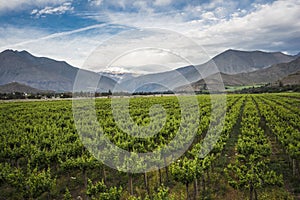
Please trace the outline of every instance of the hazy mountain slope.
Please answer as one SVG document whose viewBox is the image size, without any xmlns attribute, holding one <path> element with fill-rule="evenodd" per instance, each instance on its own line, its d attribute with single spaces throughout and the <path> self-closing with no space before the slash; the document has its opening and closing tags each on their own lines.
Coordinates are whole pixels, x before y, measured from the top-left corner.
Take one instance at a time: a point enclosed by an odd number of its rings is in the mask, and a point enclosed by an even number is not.
<svg viewBox="0 0 300 200">
<path fill-rule="evenodd" d="M 42 57 L 36 57 L 25 51 L 18 51 L 6 50 L 0 54 L 0 83 L 1 85 L 13 82 L 17 82 L 22 83 L 35 88 L 43 90 L 66 91 L 72 91 L 75 78 L 77 73 L 79 69 L 72 66 L 64 62 Z M 103 76 L 101 83 L 103 87 L 108 89 L 112 87 L 115 83 L 115 81 Z M 101 77 L 96 73 L 87 71 L 87 76 L 97 77 Z"/>
<path fill-rule="evenodd" d="M 26 85 L 15 82 L 11 83 L 9 83 L 4 85 L 0 85 L 0 93 L 14 93 L 12 92 L 27 93 L 34 94 L 39 93 L 43 93 L 52 92 L 50 91 L 46 91 L 37 89 Z"/>
<path fill-rule="evenodd" d="M 300 57 L 298 57 L 298 58 L 288 63 L 283 63 L 272 65 L 271 67 L 247 73 L 243 73 L 232 75 L 221 73 L 222 78 L 224 85 L 229 86 L 249 85 L 258 84 L 262 84 L 271 83 L 286 77 L 286 82 L 288 78 L 288 74 L 289 75 L 297 72 L 300 71 Z M 206 84 L 215 84 L 216 82 L 216 78 L 217 74 L 214 74 L 206 78 L 206 82 L 202 79 L 198 81 L 191 84 L 194 90 L 198 90 L 202 88 Z M 179 87 L 175 90 L 184 90 L 188 89 L 186 85 Z M 297 77 L 296 75 L 295 78 Z"/>
<path fill-rule="evenodd" d="M 285 77 L 279 81 L 278 82 L 284 86 L 289 85 L 300 85 L 300 71 L 297 72 L 292 74 L 291 74 Z"/>
<path fill-rule="evenodd" d="M 244 72 L 249 72 L 268 67 L 274 64 L 290 62 L 296 58 L 294 56 L 286 55 L 280 52 L 275 52 L 271 53 L 259 51 L 248 51 L 228 50 L 218 55 L 212 59 L 218 67 L 219 69 L 222 73 L 231 74 L 236 74 Z"/>
<path fill-rule="evenodd" d="M 300 57 L 298 57 L 298 58 L 288 63 L 283 63 L 272 65 L 271 67 L 253 72 L 239 74 L 240 79 L 245 79 L 250 83 L 270 83 L 283 78 L 300 70 Z"/>
</svg>

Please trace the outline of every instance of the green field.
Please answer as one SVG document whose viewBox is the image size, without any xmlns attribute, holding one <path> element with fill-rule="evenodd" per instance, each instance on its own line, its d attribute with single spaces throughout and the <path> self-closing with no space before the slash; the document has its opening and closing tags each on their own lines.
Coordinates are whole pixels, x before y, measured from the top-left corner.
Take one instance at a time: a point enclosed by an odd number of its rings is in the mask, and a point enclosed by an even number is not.
<svg viewBox="0 0 300 200">
<path fill-rule="evenodd" d="M 181 103 L 175 96 L 130 98 L 129 113 L 134 123 L 142 127 L 146 127 L 152 123 L 149 113 L 151 106 L 159 104 L 165 109 L 165 115 L 158 110 L 154 114 L 158 117 L 152 128 L 162 125 L 161 130 L 156 134 L 147 138 L 134 137 L 116 125 L 111 106 L 111 98 L 96 99 L 95 105 L 97 120 L 103 129 L 105 137 L 118 147 L 130 152 L 142 153 L 149 152 L 159 149 L 170 143 L 176 136 L 177 131 L 196 130 L 195 136 L 192 140 L 192 144 L 182 156 L 166 167 L 144 173 L 125 173 L 120 165 L 120 170 L 112 169 L 96 159 L 88 150 L 82 142 L 75 126 L 71 100 L 43 101 L 0 102 L 0 199 L 81 199 L 134 199 L 152 199 L 156 200 L 179 199 L 220 199 L 224 200 L 239 199 L 300 199 L 300 93 L 279 93 L 281 94 L 227 95 L 226 107 L 219 102 L 219 96 L 197 95 L 197 106 L 193 105 L 191 98 L 187 96 L 181 97 Z M 204 137 L 213 142 L 214 136 L 205 137 L 210 129 L 220 129 L 220 136 L 213 148 L 205 158 L 199 158 L 199 152 L 209 143 L 204 143 Z M 97 140 L 98 130 L 88 132 L 83 136 L 89 139 L 91 145 L 100 145 L 101 141 Z M 121 116 L 124 125 L 133 132 L 139 132 L 126 123 L 129 119 Z M 158 159 L 158 166 L 165 160 L 172 160 L 172 154 L 166 157 Z M 183 102 L 189 112 L 186 116 L 181 108 Z M 89 124 L 89 118 L 84 118 L 80 123 Z M 139 165 L 144 168 L 148 164 L 140 160 Z M 183 134 L 181 140 L 190 139 Z M 224 123 L 220 122 L 225 111 Z M 215 110 L 211 111 L 211 104 L 215 105 Z M 117 162 L 122 163 L 119 158 L 115 158 Z M 192 112 L 197 108 L 199 113 Z"/>
<path fill-rule="evenodd" d="M 263 86 L 265 85 L 245 85 L 243 86 L 226 86 L 225 85 L 226 91 L 231 92 L 237 91 L 245 89 L 256 88 Z"/>
</svg>

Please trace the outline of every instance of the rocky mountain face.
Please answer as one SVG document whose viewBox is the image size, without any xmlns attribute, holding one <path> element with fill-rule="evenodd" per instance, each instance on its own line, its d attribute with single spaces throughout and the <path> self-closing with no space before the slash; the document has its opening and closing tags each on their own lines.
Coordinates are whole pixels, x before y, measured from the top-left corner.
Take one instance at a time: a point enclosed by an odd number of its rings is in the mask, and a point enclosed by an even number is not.
<svg viewBox="0 0 300 200">
<path fill-rule="evenodd" d="M 287 55 L 280 52 L 275 52 L 271 53 L 259 51 L 244 51 L 232 50 L 230 49 L 216 56 L 212 60 L 216 65 L 222 73 L 231 74 L 235 74 L 254 71 L 265 68 L 269 67 L 274 64 L 282 63 L 286 63 L 291 61 L 296 58 L 293 56 Z"/>
<path fill-rule="evenodd" d="M 221 73 L 222 80 L 225 86 L 236 86 L 249 85 L 262 84 L 273 83 L 279 80 L 284 79 L 282 80 L 286 85 L 290 82 L 294 84 L 297 82 L 297 71 L 299 74 L 300 68 L 300 56 L 294 60 L 290 62 L 286 63 L 275 64 L 270 67 L 262 69 L 247 73 L 243 73 L 231 75 L 229 74 Z M 191 84 L 193 89 L 194 90 L 198 90 L 202 89 L 206 85 L 211 85 L 218 84 L 219 80 L 218 78 L 219 74 L 214 74 L 204 79 L 202 79 Z M 184 85 L 177 88 L 176 90 L 182 91 L 187 90 L 188 86 Z"/>
<path fill-rule="evenodd" d="M 41 93 L 39 94 L 45 93 L 49 93 L 49 92 L 53 93 L 55 91 L 49 91 L 41 90 L 22 84 L 16 82 L 12 82 L 4 85 L 0 85 L 0 93 L 12 93 L 16 92 L 23 93 L 34 94 Z"/>
<path fill-rule="evenodd" d="M 58 92 L 71 91 L 73 90 L 73 86 L 77 73 L 79 69 L 74 67 L 63 61 L 58 61 L 51 59 L 43 57 L 36 57 L 32 55 L 26 51 L 19 51 L 7 50 L 0 53 L 0 86 L 8 83 L 15 82 L 21 83 L 29 86 L 35 88 L 42 90 L 53 90 Z M 115 83 L 116 82 L 104 76 L 103 75 L 101 79 L 103 87 L 108 89 L 112 88 Z M 101 76 L 99 74 L 85 70 L 88 76 L 100 79 Z"/>
</svg>

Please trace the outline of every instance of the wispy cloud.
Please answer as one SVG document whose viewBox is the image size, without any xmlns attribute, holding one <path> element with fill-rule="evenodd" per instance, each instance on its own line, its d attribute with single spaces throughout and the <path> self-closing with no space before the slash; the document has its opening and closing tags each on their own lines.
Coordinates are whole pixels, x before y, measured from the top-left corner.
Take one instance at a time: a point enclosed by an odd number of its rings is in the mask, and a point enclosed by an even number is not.
<svg viewBox="0 0 300 200">
<path fill-rule="evenodd" d="M 10 1 L 4 0 L 0 0 L 0 13 L 3 12 L 8 12 L 12 10 L 21 10 L 27 8 L 31 6 L 36 6 L 40 7 L 48 5 L 56 5 L 61 4 L 67 1 L 68 0 L 8 0 Z"/>
<path fill-rule="evenodd" d="M 36 37 L 37 34 L 34 35 L 33 39 L 28 40 L 21 42 L 13 44 L 9 44 L 8 46 L 1 47 L 3 48 L 12 47 L 24 46 L 28 44 L 41 42 L 45 40 L 56 38 L 57 38 L 74 34 L 97 28 L 100 28 L 105 26 L 108 24 L 97 24 L 99 25 L 94 25 L 78 29 L 70 31 L 63 32 L 57 33 L 52 34 L 41 37 Z M 25 32 L 25 29 L 22 29 L 18 31 L 20 32 L 23 33 Z"/>
<path fill-rule="evenodd" d="M 113 35 L 110 33 L 115 31 L 115 29 L 120 30 L 124 29 L 124 27 L 119 25 L 99 24 L 74 30 L 50 34 L 45 31 L 27 27 L 23 28 L 7 27 L 0 27 L 0 38 L 2 38 L 0 41 L 0 51 L 3 51 L 7 49 L 26 50 L 32 53 L 37 56 L 46 56 L 54 59 L 66 61 L 72 65 L 78 67 L 82 67 L 86 59 L 92 51 L 104 41 L 108 39 Z"/>
<path fill-rule="evenodd" d="M 70 2 L 66 2 L 59 6 L 55 7 L 47 6 L 41 10 L 35 9 L 31 12 L 31 15 L 35 15 L 37 17 L 44 16 L 42 15 L 58 14 L 58 15 L 63 14 L 67 12 L 73 11 L 74 9 L 74 8 Z"/>
<path fill-rule="evenodd" d="M 171 0 L 155 0 L 153 4 L 157 6 L 164 6 L 168 5 L 173 1 Z"/>
<path fill-rule="evenodd" d="M 93 6 L 100 6 L 103 2 L 103 0 L 88 0 L 89 3 Z"/>
</svg>

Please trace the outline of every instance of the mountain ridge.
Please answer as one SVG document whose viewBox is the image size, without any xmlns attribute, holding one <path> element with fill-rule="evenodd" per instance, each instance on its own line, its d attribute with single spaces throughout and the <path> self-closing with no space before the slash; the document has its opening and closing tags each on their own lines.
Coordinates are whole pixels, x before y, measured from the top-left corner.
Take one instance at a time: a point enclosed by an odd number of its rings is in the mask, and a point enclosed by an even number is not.
<svg viewBox="0 0 300 200">
<path fill-rule="evenodd" d="M 22 51 L 4 50 L 0 55 L 0 85 L 2 85 L 13 82 L 18 82 L 29 86 L 35 88 L 42 90 L 53 90 L 59 92 L 68 92 L 73 90 L 74 81 L 79 70 L 86 72 L 89 76 L 100 79 L 101 76 L 102 84 L 104 85 L 109 89 L 113 88 L 115 82 L 109 78 L 87 70 L 82 70 L 78 68 L 71 66 L 67 62 L 63 61 L 56 61 L 56 60 L 44 57 L 37 57 L 33 55 L 26 51 Z"/>
<path fill-rule="evenodd" d="M 49 91 L 41 90 L 28 86 L 24 84 L 21 84 L 17 82 L 14 82 L 3 85 L 0 85 L 0 93 L 12 93 L 16 92 L 23 93 L 33 94 L 42 93 L 52 93 L 55 91 Z"/>
<path fill-rule="evenodd" d="M 192 83 L 214 74 L 219 72 L 224 73 L 239 74 L 237 73 L 247 72 L 247 73 L 261 69 L 270 67 L 273 64 L 289 62 L 295 59 L 295 56 L 287 55 L 280 52 L 247 51 L 235 50 L 229 49 L 215 56 L 211 59 L 205 63 L 199 65 L 182 67 L 174 70 L 158 73 L 145 75 L 134 78 L 133 80 L 125 81 L 124 84 L 128 86 L 129 90 L 133 90 L 136 85 L 147 85 L 147 89 L 141 87 L 139 92 L 146 90 L 147 92 L 151 92 L 156 90 L 163 91 L 167 88 L 173 90 L 181 86 Z M 158 84 L 162 85 L 161 89 L 156 85 Z M 150 87 L 151 83 L 153 83 L 153 88 Z"/>
<path fill-rule="evenodd" d="M 226 74 L 226 72 L 236 72 L 248 74 L 255 73 L 256 70 L 261 70 L 268 69 L 272 63 L 286 63 L 294 60 L 297 56 L 286 55 L 280 52 L 246 51 L 229 49 L 215 56 L 210 60 L 200 65 L 192 66 L 187 66 L 164 72 L 135 76 L 129 75 L 121 79 L 119 89 L 131 92 L 153 92 L 171 90 L 200 80 L 204 77 L 208 77 L 218 72 L 222 73 L 226 76 L 230 77 L 235 74 Z M 80 87 L 84 89 L 95 85 L 91 81 L 100 79 L 101 82 L 97 86 L 99 90 L 106 92 L 113 89 L 120 77 L 106 77 L 109 75 L 102 72 L 98 73 L 73 67 L 64 61 L 59 61 L 45 57 L 37 57 L 24 50 L 24 51 L 5 50 L 0 55 L 0 85 L 13 82 L 17 82 L 42 90 L 53 90 L 57 92 L 69 92 L 73 90 L 74 81 L 79 70 L 84 72 L 84 77 L 88 80 L 80 82 L 86 87 Z"/>
<path fill-rule="evenodd" d="M 247 73 L 243 73 L 231 75 L 230 74 L 220 73 L 223 82 L 225 86 L 240 86 L 260 84 L 271 84 L 282 79 L 286 82 L 288 82 L 287 79 L 289 76 L 300 71 L 300 56 L 294 60 L 290 62 L 286 63 L 281 63 L 272 65 L 271 67 Z M 195 82 L 191 83 L 193 90 L 197 91 L 202 89 L 209 84 L 213 85 L 219 83 L 218 74 L 214 74 L 204 79 L 201 79 Z M 176 90 L 182 91 L 188 88 L 187 84 L 176 88 Z"/>
</svg>

